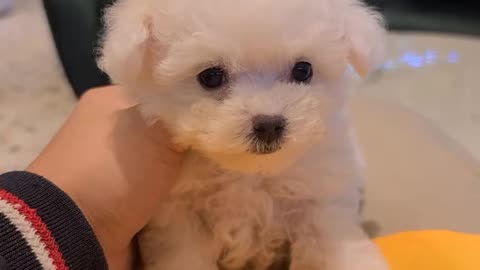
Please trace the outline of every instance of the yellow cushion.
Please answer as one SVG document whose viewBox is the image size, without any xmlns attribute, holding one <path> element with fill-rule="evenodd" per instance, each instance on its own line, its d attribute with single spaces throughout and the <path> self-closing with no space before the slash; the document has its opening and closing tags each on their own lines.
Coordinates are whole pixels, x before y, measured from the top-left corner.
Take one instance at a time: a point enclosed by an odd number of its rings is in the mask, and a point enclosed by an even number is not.
<svg viewBox="0 0 480 270">
<path fill-rule="evenodd" d="M 423 231 L 421 232 L 409 232 L 397 234 L 376 239 L 376 242 L 390 265 L 392 270 L 480 270 L 480 235 L 469 235 L 445 231 Z"/>
</svg>

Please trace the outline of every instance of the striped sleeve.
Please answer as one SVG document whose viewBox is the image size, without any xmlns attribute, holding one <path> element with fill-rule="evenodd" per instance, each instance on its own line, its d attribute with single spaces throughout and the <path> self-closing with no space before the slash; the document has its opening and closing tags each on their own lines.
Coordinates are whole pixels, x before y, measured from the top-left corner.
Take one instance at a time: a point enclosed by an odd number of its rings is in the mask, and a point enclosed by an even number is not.
<svg viewBox="0 0 480 270">
<path fill-rule="evenodd" d="M 27 270 L 104 270 L 108 269 L 102 250 L 90 226 L 80 210 L 66 194 L 47 180 L 39 176 L 25 172 L 12 172 L 0 176 L 0 270 L 14 270 L 18 269 Z"/>
</svg>

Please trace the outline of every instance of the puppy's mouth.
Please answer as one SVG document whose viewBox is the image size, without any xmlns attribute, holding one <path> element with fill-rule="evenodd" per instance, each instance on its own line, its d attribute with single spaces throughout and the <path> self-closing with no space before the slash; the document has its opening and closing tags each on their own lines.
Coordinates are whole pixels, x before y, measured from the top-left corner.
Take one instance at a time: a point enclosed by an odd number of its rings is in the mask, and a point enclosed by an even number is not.
<svg viewBox="0 0 480 270">
<path fill-rule="evenodd" d="M 266 146 L 261 149 L 253 148 L 249 151 L 252 153 L 258 155 L 267 155 L 275 153 L 282 149 L 280 148 L 282 147 L 276 147 Z"/>
<path fill-rule="evenodd" d="M 273 142 L 267 143 L 259 141 L 253 140 L 250 145 L 249 152 L 256 155 L 267 155 L 275 153 L 281 150 L 282 148 L 283 142 L 284 144 L 283 140 L 278 140 Z"/>
</svg>

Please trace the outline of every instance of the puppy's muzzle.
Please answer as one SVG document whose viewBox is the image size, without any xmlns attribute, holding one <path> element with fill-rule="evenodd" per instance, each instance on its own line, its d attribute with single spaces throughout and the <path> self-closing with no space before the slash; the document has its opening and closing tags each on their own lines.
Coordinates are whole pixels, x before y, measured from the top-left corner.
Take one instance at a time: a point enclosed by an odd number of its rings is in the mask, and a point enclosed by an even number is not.
<svg viewBox="0 0 480 270">
<path fill-rule="evenodd" d="M 277 151 L 281 148 L 286 131 L 287 127 L 287 120 L 283 116 L 277 115 L 257 115 L 252 120 L 252 132 L 249 137 L 251 145 L 251 152 L 258 154 L 267 154 L 272 153 Z"/>
</svg>

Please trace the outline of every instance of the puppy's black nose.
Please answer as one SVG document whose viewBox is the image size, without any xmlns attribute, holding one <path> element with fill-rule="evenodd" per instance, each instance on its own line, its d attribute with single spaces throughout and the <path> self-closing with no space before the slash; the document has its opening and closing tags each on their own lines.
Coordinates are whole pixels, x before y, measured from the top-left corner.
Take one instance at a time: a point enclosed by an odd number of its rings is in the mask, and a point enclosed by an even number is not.
<svg viewBox="0 0 480 270">
<path fill-rule="evenodd" d="M 277 115 L 273 116 L 263 115 L 259 115 L 253 118 L 253 128 L 255 137 L 260 141 L 267 144 L 270 144 L 282 138 L 285 132 L 287 122 L 285 118 Z"/>
</svg>

